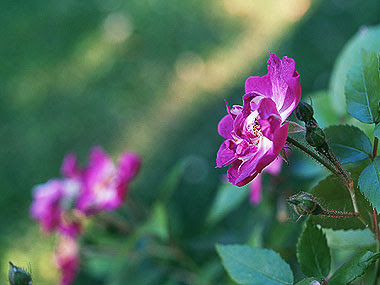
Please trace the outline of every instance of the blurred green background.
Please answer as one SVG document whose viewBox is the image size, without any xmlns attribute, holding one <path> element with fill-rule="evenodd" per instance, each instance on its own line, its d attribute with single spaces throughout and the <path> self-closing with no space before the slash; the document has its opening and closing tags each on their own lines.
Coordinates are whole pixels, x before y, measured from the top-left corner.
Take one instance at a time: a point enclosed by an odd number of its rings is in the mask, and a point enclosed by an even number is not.
<svg viewBox="0 0 380 285">
<path fill-rule="evenodd" d="M 204 221 L 226 169 L 215 169 L 215 155 L 223 139 L 216 132 L 217 123 L 225 113 L 224 97 L 232 104 L 240 104 L 245 78 L 266 73 L 266 62 L 270 52 L 294 58 L 301 77 L 303 96 L 327 88 L 335 59 L 346 42 L 363 25 L 372 25 L 380 23 L 380 2 L 352 0 L 312 1 L 308 0 L 269 0 L 265 1 L 233 0 L 175 0 L 17 1 L 2 0 L 0 4 L 0 158 L 1 188 L 0 209 L 0 284 L 7 284 L 8 260 L 25 267 L 31 263 L 35 284 L 56 284 L 57 273 L 52 263 L 55 237 L 41 235 L 37 225 L 28 216 L 32 187 L 59 175 L 59 167 L 66 152 L 75 151 L 83 164 L 92 145 L 101 145 L 116 158 L 123 150 L 132 150 L 141 154 L 145 163 L 137 180 L 132 184 L 130 200 L 117 214 L 133 225 L 140 225 L 153 210 L 159 192 L 170 184 L 173 192 L 170 198 L 161 200 L 162 211 L 169 217 L 170 239 L 162 248 L 156 250 L 154 259 L 133 256 L 141 249 L 152 255 L 151 239 L 135 239 L 134 252 L 114 259 L 112 264 L 102 252 L 91 248 L 105 243 L 111 247 L 124 247 L 129 237 L 112 229 L 92 223 L 83 239 L 84 249 L 83 263 L 77 284 L 153 284 L 209 284 L 230 282 L 221 268 L 214 247 L 215 242 L 244 242 L 274 248 L 286 256 L 295 243 L 299 226 L 293 221 L 283 223 L 280 210 L 276 216 L 271 212 L 279 197 L 297 191 L 307 174 L 297 175 L 297 163 L 285 169 L 286 177 L 295 177 L 285 190 L 281 180 L 259 207 L 251 207 L 247 201 L 216 226 L 210 226 Z M 178 257 L 165 257 L 169 248 L 178 250 Z M 166 178 L 169 174 L 174 177 L 175 183 Z"/>
</svg>

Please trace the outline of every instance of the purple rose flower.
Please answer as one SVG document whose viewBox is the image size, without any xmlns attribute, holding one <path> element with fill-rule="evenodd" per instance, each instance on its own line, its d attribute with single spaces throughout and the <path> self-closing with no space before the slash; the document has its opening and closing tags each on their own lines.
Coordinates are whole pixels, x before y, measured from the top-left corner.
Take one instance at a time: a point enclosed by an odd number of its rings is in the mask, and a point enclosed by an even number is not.
<svg viewBox="0 0 380 285">
<path fill-rule="evenodd" d="M 281 60 L 276 54 L 271 54 L 268 64 L 268 73 L 262 77 L 254 76 L 248 78 L 245 84 L 245 90 L 246 94 L 243 97 L 243 106 L 235 106 L 231 109 L 227 106 L 227 110 L 228 114 L 219 122 L 218 129 L 219 134 L 226 139 L 221 146 L 218 152 L 216 161 L 217 167 L 221 167 L 232 164 L 227 173 L 228 178 L 231 183 L 238 186 L 243 186 L 251 181 L 267 166 L 278 156 L 286 141 L 288 133 L 288 123 L 284 123 L 287 118 L 292 112 L 298 104 L 301 96 L 300 76 L 295 69 L 295 63 L 293 59 L 285 57 Z"/>
<path fill-rule="evenodd" d="M 84 170 L 82 178 L 83 188 L 77 203 L 77 208 L 87 215 L 95 214 L 103 210 L 107 211 L 114 210 L 119 207 L 120 207 L 124 200 L 128 189 L 128 183 L 134 178 L 138 171 L 140 166 L 140 160 L 138 156 L 132 153 L 124 153 L 120 158 L 117 168 L 108 155 L 99 147 L 95 147 L 91 152 L 87 168 Z"/>
</svg>

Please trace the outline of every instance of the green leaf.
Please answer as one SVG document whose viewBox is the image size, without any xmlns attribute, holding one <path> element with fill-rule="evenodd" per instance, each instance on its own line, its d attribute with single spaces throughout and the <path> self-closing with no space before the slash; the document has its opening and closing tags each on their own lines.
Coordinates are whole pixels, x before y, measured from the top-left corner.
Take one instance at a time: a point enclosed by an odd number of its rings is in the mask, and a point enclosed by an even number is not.
<svg viewBox="0 0 380 285">
<path fill-rule="evenodd" d="M 297 245 L 297 257 L 303 272 L 306 276 L 310 276 L 326 277 L 330 271 L 331 260 L 330 251 L 328 246 L 326 237 L 322 230 L 318 228 L 314 225 L 308 221 L 306 224 L 306 226 L 301 235 Z"/>
<path fill-rule="evenodd" d="M 361 59 L 362 57 L 361 65 L 353 66 L 350 70 L 345 88 L 347 107 L 347 112 L 360 121 L 366 123 L 374 123 L 379 121 L 379 113 L 378 111 L 380 99 L 380 85 L 379 62 L 379 54 L 376 52 L 369 52 L 363 49 Z"/>
<path fill-rule="evenodd" d="M 324 279 L 320 278 L 311 277 L 307 278 L 306 278 L 296 283 L 296 285 L 319 285 L 324 284 Z"/>
<path fill-rule="evenodd" d="M 331 98 L 330 94 L 326 91 L 317 91 L 319 92 L 314 92 L 310 94 L 311 99 L 313 108 L 314 110 L 314 117 L 322 128 L 326 127 L 329 125 L 336 124 L 339 118 L 338 114 L 335 107 L 331 102 Z"/>
<path fill-rule="evenodd" d="M 312 190 L 311 193 L 320 201 L 321 205 L 328 209 L 342 211 L 353 212 L 352 202 L 348 191 L 336 177 L 331 175 L 318 183 Z M 329 228 L 337 230 L 344 229 L 342 230 L 355 229 L 364 229 L 365 227 L 357 217 L 351 218 L 343 218 L 339 219 L 335 218 L 316 216 L 311 216 L 310 219 L 315 223 L 320 225 L 324 228 Z M 371 224 L 372 213 L 372 209 L 368 201 L 363 196 L 360 191 L 356 190 L 356 197 L 359 210 L 363 219 L 367 224 Z M 358 178 L 363 168 L 361 167 L 350 171 L 354 184 L 357 185 Z"/>
<path fill-rule="evenodd" d="M 380 253 L 374 253 L 370 251 L 367 251 L 363 253 L 356 256 L 346 263 L 339 268 L 334 274 L 331 278 L 328 283 L 331 284 L 338 285 L 342 284 L 343 285 L 347 284 L 351 282 L 364 273 L 369 267 L 373 263 L 380 257 Z"/>
<path fill-rule="evenodd" d="M 372 146 L 370 141 L 368 137 L 358 128 L 353 126 L 345 125 L 338 125 L 329 127 L 324 130 L 330 146 L 340 162 L 343 163 L 349 163 L 363 160 L 364 159 L 371 158 Z"/>
<path fill-rule="evenodd" d="M 369 229 L 359 230 L 345 230 L 347 231 L 340 230 L 324 229 L 323 231 L 326 235 L 327 240 L 330 248 L 341 249 L 349 249 L 366 248 L 374 246 L 376 244 L 376 240 L 374 239 L 373 234 Z"/>
<path fill-rule="evenodd" d="M 167 240 L 169 237 L 168 216 L 167 215 L 166 208 L 162 203 L 158 202 L 156 202 L 151 215 L 150 217 L 145 224 L 140 227 L 139 232 L 141 235 L 146 234 L 154 235 L 163 240 Z"/>
<path fill-rule="evenodd" d="M 360 188 L 360 190 L 371 204 L 375 207 L 378 212 L 380 211 L 380 157 L 376 157 L 364 170 L 359 177 L 359 181 L 358 185 Z"/>
<path fill-rule="evenodd" d="M 248 185 L 243 187 L 239 187 L 235 186 L 230 183 L 223 183 L 219 188 L 218 192 L 214 201 L 210 209 L 207 219 L 208 223 L 213 224 L 218 222 L 242 203 L 242 201 L 247 200 L 249 193 Z"/>
<path fill-rule="evenodd" d="M 222 260 L 224 266 L 233 280 L 239 284 L 265 284 L 269 285 L 274 284 L 293 284 L 293 274 L 288 264 L 283 260 L 279 254 L 271 250 L 266 249 L 252 248 L 246 245 L 217 245 L 216 248 Z"/>
<path fill-rule="evenodd" d="M 173 193 L 178 187 L 184 174 L 187 164 L 188 166 L 188 160 L 185 158 L 183 158 L 178 160 L 174 166 L 168 171 L 168 175 L 164 178 L 162 183 L 160 184 L 158 192 L 158 200 L 160 200 L 164 202 L 167 202 L 170 198 Z"/>
<path fill-rule="evenodd" d="M 112 269 L 120 267 L 122 264 L 122 259 L 118 256 L 95 252 L 89 252 L 91 253 L 86 253 L 86 262 L 84 266 L 89 273 L 93 276 L 99 278 L 109 275 L 109 272 L 113 270 Z"/>
<path fill-rule="evenodd" d="M 376 124 L 374 130 L 374 136 L 378 138 L 380 138 L 380 124 Z"/>
<path fill-rule="evenodd" d="M 346 110 L 345 91 L 345 87 L 348 73 L 352 66 L 360 65 L 361 59 L 361 51 L 363 48 L 369 51 L 379 52 L 380 48 L 380 25 L 369 27 L 361 27 L 359 31 L 347 42 L 337 59 L 333 69 L 330 81 L 329 92 L 332 97 L 332 104 L 340 115 L 345 114 Z"/>
</svg>

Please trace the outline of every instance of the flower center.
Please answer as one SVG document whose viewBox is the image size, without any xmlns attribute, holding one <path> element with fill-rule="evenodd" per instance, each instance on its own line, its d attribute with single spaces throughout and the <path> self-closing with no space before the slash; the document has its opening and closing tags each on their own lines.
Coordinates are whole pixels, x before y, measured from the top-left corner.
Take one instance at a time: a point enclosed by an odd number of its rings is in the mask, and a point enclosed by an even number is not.
<svg viewBox="0 0 380 285">
<path fill-rule="evenodd" d="M 251 134 L 255 137 L 257 137 L 262 136 L 262 132 L 261 131 L 260 126 L 257 119 L 255 119 L 255 121 L 251 124 L 248 125 L 247 128 L 250 134 Z"/>
<path fill-rule="evenodd" d="M 246 134 L 252 144 L 256 145 L 259 143 L 260 139 L 263 135 L 261 131 L 260 125 L 257 118 L 257 112 L 253 112 L 253 113 L 249 115 L 246 121 Z"/>
</svg>

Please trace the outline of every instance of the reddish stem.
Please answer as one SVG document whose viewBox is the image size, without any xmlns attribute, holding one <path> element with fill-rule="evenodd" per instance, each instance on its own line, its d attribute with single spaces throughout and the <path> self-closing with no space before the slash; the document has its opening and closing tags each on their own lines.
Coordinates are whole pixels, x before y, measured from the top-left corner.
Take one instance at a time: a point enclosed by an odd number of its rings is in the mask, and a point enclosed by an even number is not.
<svg viewBox="0 0 380 285">
<path fill-rule="evenodd" d="M 380 234 L 378 222 L 377 217 L 377 213 L 376 209 L 373 209 L 373 219 L 375 231 L 377 240 L 380 241 Z"/>
<path fill-rule="evenodd" d="M 378 145 L 378 141 L 379 141 L 377 137 L 375 137 L 374 142 L 373 151 L 372 158 L 371 156 L 372 161 L 376 158 L 377 154 Z"/>
</svg>

